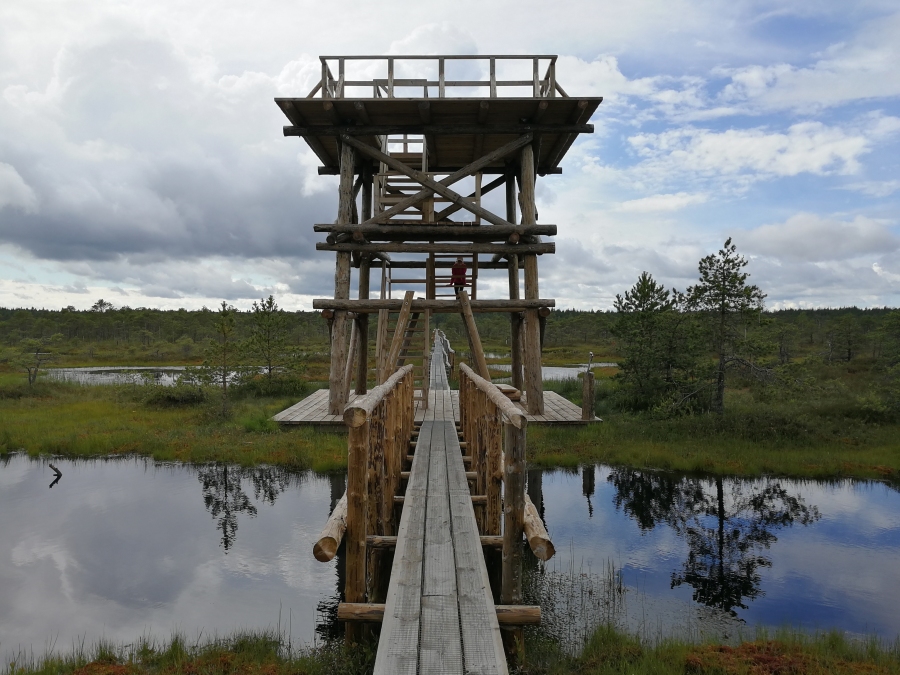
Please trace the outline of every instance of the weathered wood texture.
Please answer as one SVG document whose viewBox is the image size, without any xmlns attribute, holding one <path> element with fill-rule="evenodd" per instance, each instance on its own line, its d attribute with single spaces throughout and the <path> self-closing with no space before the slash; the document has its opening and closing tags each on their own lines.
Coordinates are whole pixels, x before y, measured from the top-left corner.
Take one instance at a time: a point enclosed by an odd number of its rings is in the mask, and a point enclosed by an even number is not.
<svg viewBox="0 0 900 675">
<path fill-rule="evenodd" d="M 592 421 L 595 417 L 594 413 L 595 399 L 595 377 L 593 372 L 589 370 L 584 373 L 582 399 L 583 399 L 582 408 L 582 419 L 586 421 Z"/>
<path fill-rule="evenodd" d="M 527 411 L 533 414 L 544 414 L 544 404 L 541 356 L 540 325 L 539 316 L 537 310 L 530 309 L 525 311 L 525 336 L 524 383 L 528 396 Z M 534 190 L 535 180 L 533 147 L 529 144 L 521 150 L 521 192 L 522 224 L 536 224 L 537 218 Z M 537 256 L 527 253 L 524 257 L 525 274 L 524 279 L 525 300 L 530 300 L 539 298 Z"/>
<path fill-rule="evenodd" d="M 329 411 L 333 414 L 340 414 L 349 394 L 349 385 L 345 377 L 345 365 L 347 361 L 348 342 L 347 317 L 345 311 L 339 311 L 334 314 L 331 332 L 331 358 L 329 382 Z M 339 188 L 339 205 L 337 223 L 342 224 L 350 224 L 352 217 L 354 168 L 355 154 L 352 146 L 344 145 L 341 154 L 341 174 Z M 350 269 L 351 257 L 349 252 L 337 252 L 336 258 L 334 299 L 339 300 L 348 299 L 350 290 Z"/>
<path fill-rule="evenodd" d="M 397 311 L 402 309 L 405 300 L 394 299 L 346 300 L 328 299 L 313 299 L 313 309 L 324 309 L 351 311 L 358 313 L 374 313 L 382 310 Z M 500 312 L 523 311 L 527 309 L 538 309 L 545 306 L 555 306 L 555 299 L 535 299 L 533 300 L 470 300 L 471 309 L 476 312 Z M 458 300 L 426 299 L 413 299 L 411 303 L 411 311 L 418 312 L 429 310 L 438 313 L 459 313 L 461 308 Z"/>
<path fill-rule="evenodd" d="M 393 512 L 393 499 L 399 487 L 400 464 L 412 434 L 413 422 L 412 391 L 412 366 L 407 366 L 396 373 L 386 382 L 354 402 L 345 412 L 349 433 L 348 452 L 348 478 L 346 520 L 346 578 L 344 595 L 347 602 L 362 602 L 376 594 L 378 589 L 377 554 L 368 555 L 366 541 L 367 535 L 390 535 L 394 533 Z M 357 631 L 349 628 L 347 635 L 349 642 L 360 638 Z"/>
<path fill-rule="evenodd" d="M 429 401 L 415 444 L 398 534 L 394 542 L 395 552 L 374 673 L 507 673 L 497 611 L 494 607 L 460 445 L 454 421 L 454 407 L 446 376 L 446 358 L 439 337 L 431 358 Z M 371 609 L 359 608 L 366 617 L 373 615 Z M 516 620 L 529 619 L 525 611 Z M 349 607 L 344 616 L 351 620 Z"/>
</svg>

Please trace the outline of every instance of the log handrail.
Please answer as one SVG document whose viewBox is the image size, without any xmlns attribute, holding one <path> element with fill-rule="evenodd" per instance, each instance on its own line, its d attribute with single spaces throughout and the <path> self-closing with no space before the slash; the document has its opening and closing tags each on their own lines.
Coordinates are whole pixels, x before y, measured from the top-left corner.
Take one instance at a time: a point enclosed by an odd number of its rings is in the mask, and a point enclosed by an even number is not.
<svg viewBox="0 0 900 675">
<path fill-rule="evenodd" d="M 500 391 L 497 386 L 481 377 L 465 364 L 460 364 L 460 373 L 466 375 L 479 390 L 486 394 L 490 401 L 495 404 L 507 421 L 518 429 L 524 429 L 527 425 L 527 417 L 504 395 Z"/>
<path fill-rule="evenodd" d="M 413 364 L 408 364 L 398 370 L 383 383 L 373 388 L 365 395 L 356 399 L 346 405 L 343 416 L 345 424 L 352 428 L 362 426 L 368 419 L 387 394 L 389 394 L 406 375 L 413 370 Z"/>
</svg>

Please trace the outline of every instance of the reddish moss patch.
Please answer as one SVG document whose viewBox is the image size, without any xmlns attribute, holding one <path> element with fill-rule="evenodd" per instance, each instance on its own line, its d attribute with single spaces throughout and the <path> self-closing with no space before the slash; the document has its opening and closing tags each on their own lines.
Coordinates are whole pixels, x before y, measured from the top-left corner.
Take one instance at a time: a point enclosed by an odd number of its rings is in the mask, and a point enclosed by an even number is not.
<svg viewBox="0 0 900 675">
<path fill-rule="evenodd" d="M 138 668 L 131 664 L 119 664 L 100 661 L 96 661 L 87 664 L 75 670 L 72 675 L 134 675 L 140 672 Z"/>
<path fill-rule="evenodd" d="M 802 650 L 801 646 L 770 641 L 745 643 L 737 647 L 715 645 L 699 646 L 691 650 L 685 661 L 686 671 L 692 673 L 719 673 L 726 675 L 850 675 L 878 674 L 896 672 L 870 662 L 859 662 L 836 659 L 818 660 L 815 655 Z"/>
</svg>

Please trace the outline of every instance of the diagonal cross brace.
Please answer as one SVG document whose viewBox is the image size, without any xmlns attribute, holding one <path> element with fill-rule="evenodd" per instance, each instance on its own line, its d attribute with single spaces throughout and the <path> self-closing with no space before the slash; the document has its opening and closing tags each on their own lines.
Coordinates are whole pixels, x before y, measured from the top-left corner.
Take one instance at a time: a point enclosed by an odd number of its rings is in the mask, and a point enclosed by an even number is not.
<svg viewBox="0 0 900 675">
<path fill-rule="evenodd" d="M 475 173 L 491 163 L 508 155 L 531 142 L 533 137 L 530 133 L 522 136 L 473 162 L 438 182 L 434 181 L 421 172 L 412 169 L 398 160 L 350 136 L 342 135 L 341 140 L 369 156 L 404 174 L 424 186 L 424 189 L 398 203 L 389 209 L 363 223 L 366 225 L 382 223 L 413 205 L 429 198 L 436 193 L 493 224 L 511 226 L 512 224 L 489 211 L 469 202 L 462 196 L 446 187 L 464 178 Z"/>
</svg>

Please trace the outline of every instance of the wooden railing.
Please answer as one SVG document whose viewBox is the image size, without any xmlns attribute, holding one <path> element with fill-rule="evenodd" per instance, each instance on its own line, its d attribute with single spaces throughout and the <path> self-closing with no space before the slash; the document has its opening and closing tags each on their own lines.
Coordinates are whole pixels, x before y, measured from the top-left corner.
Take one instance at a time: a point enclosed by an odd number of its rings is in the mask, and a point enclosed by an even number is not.
<svg viewBox="0 0 900 675">
<path fill-rule="evenodd" d="M 435 336 L 441 343 L 443 347 L 444 359 L 444 368 L 451 374 L 455 368 L 456 352 L 451 348 L 450 343 L 445 333 L 439 329 L 435 329 Z"/>
<path fill-rule="evenodd" d="M 457 89 L 449 95 L 460 96 L 459 89 L 486 88 L 491 98 L 497 98 L 499 89 L 515 87 L 520 90 L 511 94 L 521 96 L 521 88 L 529 87 L 534 98 L 569 97 L 556 80 L 556 55 L 488 55 L 484 56 L 464 55 L 415 55 L 393 56 L 372 55 L 368 56 L 321 56 L 321 79 L 306 97 L 311 99 L 321 92 L 321 98 L 344 98 L 346 88 L 371 88 L 372 98 L 397 98 L 396 89 L 421 89 L 423 98 L 430 98 L 429 89 L 434 89 L 438 98 L 446 98 L 448 89 Z M 454 80 L 446 77 L 447 61 L 456 63 L 469 62 L 477 65 L 488 64 L 487 79 Z M 383 76 L 360 80 L 350 79 L 347 74 L 348 62 L 372 62 L 384 64 Z M 531 70 L 529 79 L 497 79 L 497 62 L 517 62 L 524 62 Z M 398 62 L 407 68 L 421 71 L 423 66 L 432 70 L 430 77 L 405 78 L 396 76 Z M 546 63 L 546 69 L 541 76 L 541 69 Z M 332 69 L 332 65 L 336 66 L 337 77 Z M 367 71 L 370 64 L 362 64 Z"/>
<path fill-rule="evenodd" d="M 413 368 L 412 364 L 402 367 L 384 382 L 346 406 L 343 418 L 349 430 L 347 491 L 335 507 L 314 548 L 314 556 L 322 562 L 332 560 L 342 540 L 346 539 L 346 581 L 344 594 L 346 602 L 364 602 L 377 585 L 376 565 L 367 565 L 367 536 L 395 535 L 397 524 L 394 514 L 395 496 L 399 493 L 402 463 L 407 454 L 413 429 L 414 411 L 413 390 Z"/>
<path fill-rule="evenodd" d="M 474 494 L 485 495 L 484 507 L 475 515 L 482 535 L 499 535 L 501 531 L 501 510 L 503 517 L 502 538 L 503 554 L 502 559 L 501 604 L 517 605 L 522 603 L 522 554 L 521 541 L 524 533 L 532 550 L 539 559 L 547 560 L 555 554 L 555 550 L 536 508 L 525 492 L 527 416 L 492 383 L 478 375 L 465 364 L 460 364 L 460 424 L 475 481 Z M 501 481 L 504 486 L 501 509 Z"/>
</svg>

